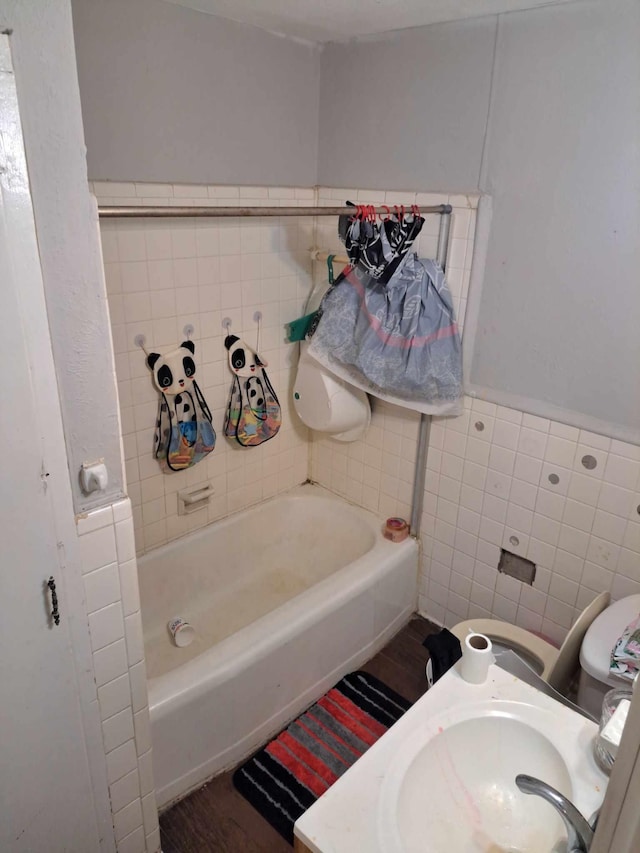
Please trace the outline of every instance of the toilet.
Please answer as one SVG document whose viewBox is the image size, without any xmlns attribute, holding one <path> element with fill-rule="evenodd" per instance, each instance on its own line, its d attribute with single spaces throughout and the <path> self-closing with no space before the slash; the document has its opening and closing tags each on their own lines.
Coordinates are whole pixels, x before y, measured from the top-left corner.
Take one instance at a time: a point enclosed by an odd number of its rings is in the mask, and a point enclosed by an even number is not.
<svg viewBox="0 0 640 853">
<path fill-rule="evenodd" d="M 631 686 L 631 681 L 609 674 L 611 651 L 627 626 L 640 615 L 640 594 L 632 595 L 609 605 L 609 593 L 605 592 L 600 594 L 588 605 L 569 631 L 561 648 L 557 649 L 542 638 L 522 628 L 495 619 L 471 619 L 457 624 L 450 630 L 462 643 L 470 630 L 487 635 L 498 649 L 502 647 L 515 651 L 553 688 L 566 695 L 579 659 L 580 667 L 577 698 L 577 704 L 596 719 L 600 717 L 604 696 L 611 689 Z"/>
<path fill-rule="evenodd" d="M 308 342 L 301 342 L 300 355 L 293 391 L 293 404 L 298 417 L 309 428 L 326 433 L 336 440 L 347 442 L 354 441 L 362 436 L 370 424 L 371 412 L 368 398 L 365 392 L 350 385 L 327 370 L 308 354 Z"/>
<path fill-rule="evenodd" d="M 602 592 L 589 603 L 575 621 L 559 649 L 544 638 L 519 626 L 493 619 L 473 619 L 458 623 L 451 630 L 462 644 L 470 630 L 484 634 L 492 641 L 495 648 L 499 650 L 503 648 L 516 652 L 529 666 L 537 674 L 555 690 L 566 696 L 571 687 L 574 675 L 578 670 L 579 657 L 583 642 L 587 632 L 599 616 L 605 612 L 609 605 L 610 597 L 609 592 Z"/>
<path fill-rule="evenodd" d="M 611 651 L 624 630 L 640 613 L 640 593 L 619 600 L 605 609 L 592 623 L 586 633 L 581 646 L 580 659 L 581 670 L 578 689 L 578 704 L 598 719 L 600 715 L 604 696 L 609 690 L 626 686 L 631 687 L 631 682 L 621 678 L 610 675 L 609 670 Z"/>
</svg>

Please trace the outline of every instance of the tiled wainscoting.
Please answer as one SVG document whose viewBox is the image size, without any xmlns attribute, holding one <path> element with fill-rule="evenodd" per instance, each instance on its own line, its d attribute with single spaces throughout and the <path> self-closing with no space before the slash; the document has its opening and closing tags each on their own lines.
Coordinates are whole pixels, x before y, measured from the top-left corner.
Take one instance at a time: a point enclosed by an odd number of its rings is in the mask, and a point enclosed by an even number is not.
<svg viewBox="0 0 640 853">
<path fill-rule="evenodd" d="M 112 812 L 118 853 L 155 853 L 161 849 L 153 777 L 151 740 L 134 537 L 130 501 L 125 499 L 77 518 L 85 596 L 90 633 Z"/>
<path fill-rule="evenodd" d="M 284 324 L 300 316 L 311 282 L 311 249 L 314 242 L 314 221 L 309 218 L 283 218 L 102 220 L 101 227 L 104 262 L 115 352 L 128 491 L 132 504 L 138 554 L 303 482 L 308 476 L 308 432 L 290 412 L 292 369 L 297 360 L 297 347 L 284 342 Z M 182 342 L 186 325 L 193 325 L 198 382 L 212 411 L 218 444 L 207 460 L 187 471 L 163 474 L 152 454 L 158 398 L 142 350 L 134 344 L 135 335 L 144 334 L 148 351 L 169 351 Z M 253 314 L 262 312 L 259 353 L 268 361 L 267 372 L 282 405 L 283 424 L 278 436 L 259 448 L 243 448 L 224 438 L 222 430 L 231 382 L 222 319 L 231 319 L 231 332 L 255 347 L 258 329 Z M 188 185 L 94 183 L 93 188 L 100 204 L 154 205 L 299 206 L 314 204 L 314 189 L 298 188 L 213 187 Z M 216 493 L 207 508 L 185 516 L 178 516 L 177 491 L 210 482 Z"/>
<path fill-rule="evenodd" d="M 640 591 L 640 447 L 483 401 L 467 399 L 465 414 L 453 419 L 434 419 L 431 434 L 422 526 L 423 553 L 420 589 L 420 612 L 449 626 L 465 618 L 493 616 L 545 634 L 560 643 L 576 616 L 601 591 L 610 590 L 613 600 Z M 533 587 L 496 572 L 501 547 L 532 560 L 538 567 Z"/>
</svg>

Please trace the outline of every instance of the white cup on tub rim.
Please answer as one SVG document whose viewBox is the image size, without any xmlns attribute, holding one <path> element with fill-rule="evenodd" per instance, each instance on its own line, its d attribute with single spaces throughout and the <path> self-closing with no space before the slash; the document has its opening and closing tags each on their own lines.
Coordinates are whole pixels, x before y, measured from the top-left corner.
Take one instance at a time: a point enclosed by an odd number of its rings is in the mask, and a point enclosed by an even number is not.
<svg viewBox="0 0 640 853">
<path fill-rule="evenodd" d="M 195 630 L 193 626 L 182 617 L 175 617 L 168 621 L 168 629 L 176 646 L 181 648 L 189 645 L 195 639 Z"/>
</svg>

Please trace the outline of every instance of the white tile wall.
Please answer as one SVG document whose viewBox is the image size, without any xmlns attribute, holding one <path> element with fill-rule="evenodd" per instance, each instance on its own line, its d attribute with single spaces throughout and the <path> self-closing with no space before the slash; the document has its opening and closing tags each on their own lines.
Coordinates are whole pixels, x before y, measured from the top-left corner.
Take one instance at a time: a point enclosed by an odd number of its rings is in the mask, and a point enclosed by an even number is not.
<svg viewBox="0 0 640 853">
<path fill-rule="evenodd" d="M 349 445 L 315 439 L 310 453 L 309 435 L 294 416 L 289 418 L 290 392 L 297 349 L 284 342 L 283 324 L 300 316 L 311 285 L 311 264 L 307 250 L 314 246 L 341 252 L 335 218 L 278 220 L 104 220 L 101 227 L 118 378 L 128 490 L 132 503 L 138 554 L 303 481 L 309 473 L 335 491 L 381 514 L 409 514 L 418 416 L 387 404 L 375 404 L 371 429 L 362 441 Z M 450 202 L 454 207 L 448 270 L 448 279 L 460 324 L 464 321 L 478 197 L 336 189 L 217 187 L 96 183 L 92 186 L 101 204 L 236 204 L 336 204 L 336 200 L 427 205 Z M 151 454 L 157 399 L 142 352 L 132 343 L 136 334 L 145 334 L 148 348 L 170 348 L 183 339 L 182 329 L 189 323 L 195 327 L 196 355 L 204 392 L 212 410 L 219 439 L 214 453 L 203 463 L 186 472 L 163 474 Z M 234 332 L 253 342 L 256 330 L 252 317 L 256 309 L 263 311 L 262 348 L 270 363 L 269 372 L 283 407 L 283 428 L 277 438 L 262 447 L 259 454 L 234 447 L 220 435 L 230 382 L 223 342 L 222 317 L 231 317 Z M 189 516 L 177 516 L 177 490 L 210 481 L 217 493 L 209 508 Z M 426 257 L 435 255 L 440 217 L 429 214 L 415 249 Z M 325 276 L 323 265 L 316 265 L 315 275 Z"/>
<path fill-rule="evenodd" d="M 132 513 L 129 498 L 77 518 L 85 592 L 102 729 L 102 739 L 107 762 L 107 769 L 117 853 L 155 853 L 161 849 L 151 763 L 151 747 L 146 678 L 141 637 L 141 620 L 136 568 Z"/>
<path fill-rule="evenodd" d="M 292 363 L 298 349 L 284 342 L 284 323 L 299 317 L 310 287 L 311 262 L 309 252 L 315 240 L 313 219 L 303 218 L 257 219 L 103 220 L 101 226 L 105 270 L 116 360 L 128 493 L 131 498 L 138 554 L 306 480 L 308 473 L 307 430 L 289 415 Z M 198 381 L 213 414 L 218 444 L 207 460 L 187 471 L 164 474 L 152 454 L 157 398 L 143 352 L 133 343 L 136 334 L 145 334 L 147 350 L 169 350 L 184 340 L 184 326 L 193 325 Z M 244 449 L 223 438 L 222 429 L 231 379 L 223 343 L 222 318 L 230 317 L 233 333 L 255 345 L 257 328 L 252 316 L 258 310 L 263 315 L 259 350 L 269 363 L 268 373 L 283 408 L 283 426 L 278 436 L 258 449 Z M 312 205 L 315 190 L 300 188 L 195 186 L 96 182 L 92 186 L 100 204 Z M 177 490 L 210 482 L 216 493 L 208 508 L 184 517 L 177 514 Z M 130 558 L 118 553 L 119 562 Z"/>
<path fill-rule="evenodd" d="M 423 550 L 420 587 L 420 611 L 448 626 L 466 618 L 495 616 L 544 634 L 560 643 L 576 616 L 601 591 L 610 590 L 613 600 L 640 590 L 640 448 L 514 410 L 467 398 L 465 414 L 453 419 L 434 419 L 427 465 L 428 472 L 422 528 Z M 537 563 L 537 573 L 533 588 L 496 572 L 501 546 Z M 583 457 L 594 457 L 596 468 L 585 467 Z"/>
</svg>

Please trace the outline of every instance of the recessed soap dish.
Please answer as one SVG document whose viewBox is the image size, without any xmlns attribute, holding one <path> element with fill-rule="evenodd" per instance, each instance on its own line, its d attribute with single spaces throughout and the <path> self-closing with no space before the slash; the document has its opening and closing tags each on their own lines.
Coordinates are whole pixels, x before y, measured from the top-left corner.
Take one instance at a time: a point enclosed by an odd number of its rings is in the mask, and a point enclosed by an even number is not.
<svg viewBox="0 0 640 853">
<path fill-rule="evenodd" d="M 198 486 L 178 492 L 178 515 L 183 515 L 193 513 L 206 506 L 211 498 L 214 494 L 214 490 L 210 483 Z"/>
</svg>

